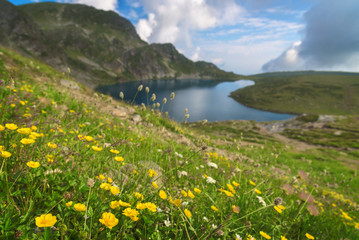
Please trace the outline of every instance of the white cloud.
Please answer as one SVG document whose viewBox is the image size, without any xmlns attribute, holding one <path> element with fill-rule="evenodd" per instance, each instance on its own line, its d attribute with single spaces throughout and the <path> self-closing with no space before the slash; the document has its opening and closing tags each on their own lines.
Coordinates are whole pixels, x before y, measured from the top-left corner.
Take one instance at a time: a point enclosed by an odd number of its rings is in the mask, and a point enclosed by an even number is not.
<svg viewBox="0 0 359 240">
<path fill-rule="evenodd" d="M 198 61 L 200 57 L 199 58 L 200 49 L 201 51 L 200 47 L 196 47 L 196 49 L 194 53 L 191 58 L 192 61 Z"/>
<path fill-rule="evenodd" d="M 60 2 L 71 3 L 89 5 L 87 6 L 92 6 L 98 9 L 107 11 L 110 10 L 117 12 L 118 2 L 117 0 L 100 0 L 102 1 L 94 0 L 57 0 Z"/>
<path fill-rule="evenodd" d="M 211 59 L 211 62 L 215 64 L 220 66 L 221 65 L 224 63 L 223 58 L 220 57 L 218 58 Z"/>
<path fill-rule="evenodd" d="M 147 18 L 141 19 L 136 26 L 137 31 L 141 38 L 146 41 L 163 43 L 168 42 L 174 43 L 179 42 L 183 43 L 189 48 L 192 44 L 191 34 L 195 31 L 203 30 L 224 24 L 234 24 L 237 20 L 238 17 L 244 10 L 232 0 L 223 1 L 215 0 L 174 0 L 170 1 L 166 0 L 141 0 L 143 8 L 148 14 Z M 156 21 L 156 25 L 152 23 Z"/>
</svg>

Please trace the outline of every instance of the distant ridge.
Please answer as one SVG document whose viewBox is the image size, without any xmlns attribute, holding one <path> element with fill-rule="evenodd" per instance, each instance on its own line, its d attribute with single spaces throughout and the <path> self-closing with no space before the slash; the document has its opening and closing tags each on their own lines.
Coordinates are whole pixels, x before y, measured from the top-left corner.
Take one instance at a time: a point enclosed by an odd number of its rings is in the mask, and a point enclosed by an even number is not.
<svg viewBox="0 0 359 240">
<path fill-rule="evenodd" d="M 82 83 L 93 88 L 99 85 L 115 83 L 121 81 L 130 81 L 144 79 L 193 78 L 206 79 L 238 79 L 239 75 L 221 70 L 213 64 L 201 61 L 193 62 L 178 52 L 172 44 L 149 44 L 141 40 L 132 24 L 126 19 L 111 11 L 102 11 L 89 6 L 77 4 L 47 3 L 37 3 L 15 6 L 7 1 L 0 0 L 0 44 L 17 50 L 23 53 L 39 59 L 64 72 L 69 68 L 73 76 Z"/>
</svg>

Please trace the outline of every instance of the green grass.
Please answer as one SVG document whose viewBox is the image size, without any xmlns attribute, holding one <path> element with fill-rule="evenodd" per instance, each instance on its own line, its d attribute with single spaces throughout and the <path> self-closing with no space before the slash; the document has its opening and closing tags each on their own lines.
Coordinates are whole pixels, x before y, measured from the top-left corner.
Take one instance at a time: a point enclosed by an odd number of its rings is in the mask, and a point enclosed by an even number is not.
<svg viewBox="0 0 359 240">
<path fill-rule="evenodd" d="M 268 76 L 253 76 L 248 78 L 255 80 L 255 85 L 240 89 L 231 93 L 231 97 L 240 102 L 251 107 L 277 112 L 293 113 L 298 114 L 304 113 L 315 114 L 335 114 L 340 115 L 355 114 L 359 114 L 359 75 L 342 73 L 342 75 L 325 73 L 312 74 L 308 74 Z"/>
<path fill-rule="evenodd" d="M 148 110 L 112 100 L 83 87 L 75 92 L 59 85 L 59 80 L 67 77 L 39 62 L 28 59 L 0 47 L 0 74 L 5 83 L 0 89 L 0 141 L 1 149 L 0 188 L 0 239 L 136 239 L 235 239 L 237 233 L 245 240 L 250 235 L 258 239 L 264 239 L 259 232 L 264 231 L 274 239 L 284 236 L 288 239 L 305 239 L 307 232 L 319 239 L 358 239 L 357 189 L 359 184 L 356 177 L 356 172 L 337 160 L 340 153 L 337 149 L 322 148 L 311 151 L 299 152 L 270 135 L 262 132 L 255 122 L 246 121 L 199 124 L 180 124 L 162 117 L 158 110 Z M 131 109 L 142 117 L 142 121 L 136 123 L 131 120 L 131 115 L 121 119 L 110 114 L 118 106 Z M 312 193 L 316 201 L 310 204 L 319 214 L 311 215 L 307 209 L 309 202 L 298 198 L 300 192 Z M 36 223 L 36 218 L 46 214 L 56 216 L 56 222 L 49 222 L 49 228 Z M 103 224 L 99 221 L 105 213 L 111 212 L 119 224 Z M 284 209 L 281 214 L 274 209 L 274 199 L 282 197 Z M 123 214 L 126 208 L 137 209 L 138 219 Z M 31 133 L 22 134 L 15 129 L 11 131 L 11 123 L 20 128 L 31 128 Z M 287 195 L 281 187 L 286 183 L 292 186 L 294 193 Z M 156 209 L 140 209 L 140 203 L 155 203 Z M 307 180 L 298 177 L 298 169 L 310 173 Z M 129 203 L 131 207 L 115 207 L 119 200 Z M 30 161 L 38 163 L 40 167 L 34 168 L 27 166 Z M 172 200 L 180 199 L 182 204 L 177 206 L 169 200 L 170 195 Z M 23 138 L 36 140 L 30 144 L 21 143 Z M 86 211 L 81 211 L 73 205 L 83 204 Z M 194 198 L 182 195 L 182 191 L 193 193 Z M 157 176 L 149 176 L 150 168 L 156 172 Z M 124 161 L 115 161 L 116 156 L 123 157 Z M 258 197 L 262 197 L 266 207 L 259 202 Z M 217 183 L 209 183 L 211 176 Z M 353 153 L 352 158 L 358 160 L 358 156 Z M 151 183 L 156 181 L 158 189 Z M 217 212 L 210 207 L 215 205 Z"/>
</svg>

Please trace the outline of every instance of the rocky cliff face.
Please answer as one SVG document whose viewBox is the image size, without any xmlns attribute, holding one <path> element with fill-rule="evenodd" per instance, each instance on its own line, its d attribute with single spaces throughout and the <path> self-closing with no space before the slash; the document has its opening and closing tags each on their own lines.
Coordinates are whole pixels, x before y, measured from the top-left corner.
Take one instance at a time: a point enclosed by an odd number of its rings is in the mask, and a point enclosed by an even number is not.
<svg viewBox="0 0 359 240">
<path fill-rule="evenodd" d="M 193 62 L 178 52 L 172 44 L 148 44 L 140 39 L 133 25 L 126 19 L 111 11 L 102 11 L 88 6 L 76 4 L 44 3 L 39 3 L 15 6 L 4 0 L 0 0 L 0 44 L 12 47 L 26 54 L 39 58 L 58 69 L 65 72 L 68 67 L 77 80 L 91 87 L 123 81 L 144 79 L 179 78 L 189 77 L 204 78 L 238 78 L 235 74 L 222 71 L 212 64 L 203 62 Z"/>
</svg>

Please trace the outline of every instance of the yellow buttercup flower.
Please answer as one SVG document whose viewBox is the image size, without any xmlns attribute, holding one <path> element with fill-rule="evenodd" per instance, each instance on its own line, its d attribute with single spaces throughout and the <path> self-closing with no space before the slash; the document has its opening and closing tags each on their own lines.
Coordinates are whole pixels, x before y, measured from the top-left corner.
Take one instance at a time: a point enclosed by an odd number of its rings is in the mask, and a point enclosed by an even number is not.
<svg viewBox="0 0 359 240">
<path fill-rule="evenodd" d="M 256 186 L 256 182 L 255 184 L 254 182 L 250 180 L 249 183 L 254 186 Z"/>
<path fill-rule="evenodd" d="M 137 215 L 140 213 L 135 209 L 127 208 L 123 211 L 123 215 L 124 215 L 131 218 L 133 221 L 137 221 L 138 219 Z"/>
<path fill-rule="evenodd" d="M 148 209 L 153 212 L 156 212 L 157 211 L 157 207 L 154 203 L 148 202 L 146 204 L 145 202 L 147 209 Z"/>
<path fill-rule="evenodd" d="M 18 133 L 23 134 L 29 134 L 33 131 L 29 128 L 19 128 L 17 131 Z"/>
<path fill-rule="evenodd" d="M 23 138 L 23 140 L 22 138 L 20 142 L 25 145 L 31 144 L 35 142 L 35 140 L 33 139 Z"/>
<path fill-rule="evenodd" d="M 115 154 L 118 154 L 119 152 L 119 151 L 114 149 L 110 149 L 110 153 L 111 152 Z"/>
<path fill-rule="evenodd" d="M 74 205 L 74 209 L 77 211 L 81 212 L 82 211 L 86 211 L 86 206 L 84 204 L 78 203 Z"/>
<path fill-rule="evenodd" d="M 232 211 L 237 214 L 239 213 L 240 209 L 238 206 L 232 205 Z"/>
<path fill-rule="evenodd" d="M 66 205 L 67 207 L 72 206 L 73 202 L 74 201 L 70 201 L 66 203 Z"/>
<path fill-rule="evenodd" d="M 107 183 L 102 183 L 100 186 L 100 188 L 106 190 L 110 190 L 111 186 L 111 184 Z"/>
<path fill-rule="evenodd" d="M 101 147 L 95 146 L 90 147 L 95 151 L 97 151 L 98 152 L 103 150 L 103 148 Z"/>
<path fill-rule="evenodd" d="M 111 201 L 110 206 L 112 209 L 115 209 L 119 207 L 120 205 L 119 201 Z"/>
<path fill-rule="evenodd" d="M 237 192 L 235 191 L 233 186 L 231 184 L 227 184 L 228 189 L 234 194 Z"/>
<path fill-rule="evenodd" d="M 286 237 L 281 235 L 281 239 L 279 240 L 288 240 Z"/>
<path fill-rule="evenodd" d="M 5 129 L 5 127 L 4 126 L 0 124 L 0 131 L 6 130 Z"/>
<path fill-rule="evenodd" d="M 144 203 L 142 203 L 138 202 L 136 206 L 136 209 L 142 210 L 147 208 L 146 204 Z"/>
<path fill-rule="evenodd" d="M 162 199 L 166 199 L 167 198 L 167 194 L 162 190 L 160 190 L 159 195 Z"/>
<path fill-rule="evenodd" d="M 266 239 L 271 239 L 271 237 L 266 233 L 262 231 L 259 232 L 261 236 L 262 236 Z"/>
<path fill-rule="evenodd" d="M 100 173 L 99 178 L 100 180 L 104 180 L 105 178 L 105 176 L 101 174 Z"/>
<path fill-rule="evenodd" d="M 236 187 L 238 187 L 240 184 L 235 181 L 232 181 L 232 184 Z"/>
<path fill-rule="evenodd" d="M 40 163 L 38 162 L 31 161 L 26 163 L 27 165 L 28 166 L 32 168 L 38 168 L 40 165 Z"/>
<path fill-rule="evenodd" d="M 259 190 L 255 188 L 254 190 L 257 194 L 261 194 L 262 192 Z"/>
<path fill-rule="evenodd" d="M 194 188 L 194 191 L 197 193 L 201 193 L 201 190 L 197 188 Z"/>
<path fill-rule="evenodd" d="M 124 202 L 120 200 L 118 202 L 120 206 L 125 207 L 131 207 L 131 204 L 127 203 L 128 202 Z"/>
<path fill-rule="evenodd" d="M 134 194 L 137 199 L 143 200 L 143 195 L 141 193 L 137 192 L 134 193 Z"/>
<path fill-rule="evenodd" d="M 110 189 L 111 193 L 114 195 L 116 195 L 120 193 L 120 192 L 119 188 L 115 186 L 111 186 Z"/>
<path fill-rule="evenodd" d="M 191 212 L 187 209 L 184 210 L 185 215 L 189 218 L 193 217 L 192 216 Z"/>
<path fill-rule="evenodd" d="M 37 127 L 35 126 L 31 126 L 31 130 L 34 131 L 38 130 L 37 129 Z"/>
<path fill-rule="evenodd" d="M 15 124 L 10 123 L 8 124 L 4 124 L 6 125 L 4 126 L 10 130 L 15 130 L 19 127 Z"/>
<path fill-rule="evenodd" d="M 195 197 L 193 193 L 189 190 L 188 191 L 188 197 L 192 198 L 193 199 Z"/>
<path fill-rule="evenodd" d="M 308 233 L 307 233 L 304 235 L 308 238 L 306 239 L 314 240 L 315 238 L 311 235 Z"/>
<path fill-rule="evenodd" d="M 157 189 L 158 187 L 158 185 L 154 182 L 152 182 L 153 187 Z"/>
<path fill-rule="evenodd" d="M 124 158 L 120 156 L 116 156 L 115 159 L 116 161 L 120 162 L 124 161 Z"/>
<path fill-rule="evenodd" d="M 218 207 L 217 209 L 213 204 L 211 207 L 211 209 L 214 211 L 218 211 Z"/>
<path fill-rule="evenodd" d="M 54 216 L 51 214 L 48 214 L 44 215 L 39 216 L 41 217 L 37 217 L 35 218 L 36 224 L 36 226 L 41 227 L 49 227 L 54 226 L 54 225 L 57 221 L 57 220 L 56 216 Z"/>
<path fill-rule="evenodd" d="M 187 197 L 187 192 L 183 190 L 182 189 L 181 194 L 184 196 L 182 197 Z"/>
<path fill-rule="evenodd" d="M 58 147 L 57 146 L 55 143 L 48 142 L 47 145 L 49 147 L 54 149 Z"/>
<path fill-rule="evenodd" d="M 157 176 L 157 174 L 153 169 L 149 169 L 149 177 Z"/>
<path fill-rule="evenodd" d="M 174 205 L 178 207 L 181 206 L 182 200 L 178 199 L 175 199 L 173 202 Z"/>
<path fill-rule="evenodd" d="M 107 180 L 108 183 L 112 183 L 113 182 L 112 178 L 108 177 Z"/>
<path fill-rule="evenodd" d="M 84 136 L 84 139 L 90 142 L 91 141 L 93 141 L 93 137 L 91 136 Z"/>
<path fill-rule="evenodd" d="M 98 220 L 101 222 L 99 223 L 101 223 L 110 229 L 111 229 L 118 224 L 119 220 L 115 217 L 115 215 L 109 212 L 106 212 L 102 214 L 102 218 Z"/>
<path fill-rule="evenodd" d="M 1 151 L 0 153 L 1 157 L 8 158 L 12 155 L 10 152 L 6 151 Z"/>
</svg>

